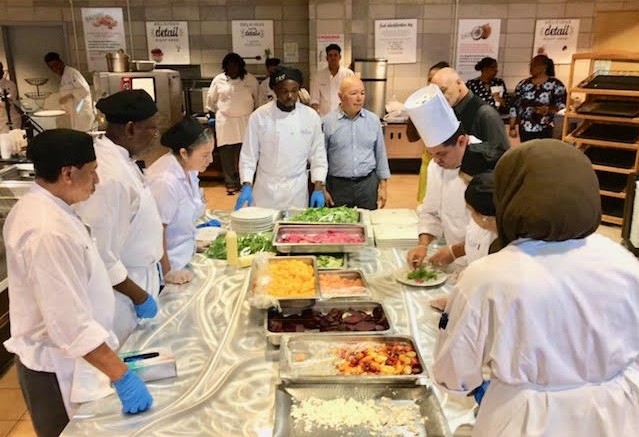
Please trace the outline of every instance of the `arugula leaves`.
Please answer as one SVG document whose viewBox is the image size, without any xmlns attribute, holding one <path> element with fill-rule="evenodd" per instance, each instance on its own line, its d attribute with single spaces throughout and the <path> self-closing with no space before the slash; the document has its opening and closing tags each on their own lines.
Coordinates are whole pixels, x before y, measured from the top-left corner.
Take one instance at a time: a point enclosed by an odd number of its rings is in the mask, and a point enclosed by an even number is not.
<svg viewBox="0 0 639 437">
<path fill-rule="evenodd" d="M 424 282 L 430 280 L 436 279 L 438 275 L 436 271 L 428 267 L 424 266 L 421 266 L 416 269 L 411 271 L 407 274 L 407 279 L 417 282 Z"/>
<path fill-rule="evenodd" d="M 359 219 L 359 213 L 356 209 L 343 206 L 332 208 L 327 207 L 315 208 L 309 208 L 302 212 L 290 218 L 290 221 L 328 223 L 357 223 Z"/>
<path fill-rule="evenodd" d="M 244 234 L 238 235 L 238 251 L 240 257 L 261 252 L 275 252 L 275 251 L 272 245 L 272 233 L 254 233 L 250 234 Z M 215 259 L 227 259 L 226 252 L 226 242 L 225 235 L 219 235 L 216 239 L 208 248 L 205 254 L 207 257 Z"/>
</svg>

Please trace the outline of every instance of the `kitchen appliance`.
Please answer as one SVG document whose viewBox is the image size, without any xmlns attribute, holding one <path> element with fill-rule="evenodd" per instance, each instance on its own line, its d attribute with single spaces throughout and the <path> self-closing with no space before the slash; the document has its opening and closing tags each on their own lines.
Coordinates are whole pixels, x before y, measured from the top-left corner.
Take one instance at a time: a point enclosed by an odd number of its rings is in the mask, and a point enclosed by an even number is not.
<svg viewBox="0 0 639 437">
<path fill-rule="evenodd" d="M 131 61 L 130 62 L 130 67 L 131 71 L 142 72 L 152 71 L 153 70 L 155 66 L 155 62 L 154 61 L 142 60 L 133 60 Z"/>
<path fill-rule="evenodd" d="M 106 53 L 107 67 L 109 72 L 127 72 L 129 69 L 129 57 L 121 48 L 118 52 Z"/>
<path fill-rule="evenodd" d="M 144 89 L 156 101 L 160 115 L 160 128 L 162 132 L 182 119 L 184 107 L 180 75 L 177 71 L 160 69 L 147 72 L 98 72 L 94 73 L 93 81 L 96 101 L 102 98 L 127 89 Z"/>
<path fill-rule="evenodd" d="M 385 114 L 387 71 L 387 66 L 388 62 L 386 59 L 377 58 L 373 59 L 355 59 L 353 64 L 355 73 L 359 73 L 362 81 L 364 83 L 366 94 L 365 108 L 374 113 L 381 119 Z"/>
</svg>

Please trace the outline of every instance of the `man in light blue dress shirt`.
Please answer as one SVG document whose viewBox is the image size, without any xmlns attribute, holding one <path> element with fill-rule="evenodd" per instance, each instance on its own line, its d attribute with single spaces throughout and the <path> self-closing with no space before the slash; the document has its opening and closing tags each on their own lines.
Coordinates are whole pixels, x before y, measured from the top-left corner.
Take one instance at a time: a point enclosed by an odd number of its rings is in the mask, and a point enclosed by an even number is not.
<svg viewBox="0 0 639 437">
<path fill-rule="evenodd" d="M 343 79 L 339 90 L 340 106 L 326 115 L 322 121 L 328 160 L 328 173 L 325 195 L 328 206 L 344 206 L 365 208 L 371 210 L 384 207 L 387 199 L 386 185 L 390 172 L 381 124 L 378 116 L 364 108 L 365 90 L 363 82 L 356 76 Z"/>
</svg>

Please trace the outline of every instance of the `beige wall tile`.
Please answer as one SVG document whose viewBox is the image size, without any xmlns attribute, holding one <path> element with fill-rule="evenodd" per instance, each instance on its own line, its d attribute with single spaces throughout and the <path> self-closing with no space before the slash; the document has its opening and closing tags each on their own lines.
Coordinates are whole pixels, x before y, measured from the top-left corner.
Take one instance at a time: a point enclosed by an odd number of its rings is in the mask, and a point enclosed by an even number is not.
<svg viewBox="0 0 639 437">
<path fill-rule="evenodd" d="M 594 3 L 578 2 L 580 3 L 570 3 L 566 4 L 565 16 L 569 18 L 588 17 L 592 17 L 594 14 Z"/>
<path fill-rule="evenodd" d="M 3 20 L 10 21 L 32 21 L 34 16 L 34 9 L 31 7 L 9 7 L 5 9 L 5 12 L 2 16 Z"/>
<path fill-rule="evenodd" d="M 204 21 L 200 22 L 200 33 L 203 35 L 225 35 L 230 33 L 231 29 L 231 21 L 219 20 L 221 21 Z"/>
<path fill-rule="evenodd" d="M 481 6 L 478 4 L 461 4 L 458 10 L 458 14 L 459 18 L 466 19 L 474 18 L 478 17 L 481 13 Z M 426 11 L 429 7 L 429 5 L 425 5 L 425 18 L 428 17 Z"/>
<path fill-rule="evenodd" d="M 452 18 L 452 6 L 448 5 L 432 5 L 426 4 L 424 7 L 423 17 L 429 19 L 434 19 L 438 18 L 441 19 L 448 19 Z"/>
<path fill-rule="evenodd" d="M 532 52 L 532 48 L 534 37 L 533 33 L 529 33 L 525 34 L 511 34 L 507 36 L 506 43 L 506 48 L 529 48 Z"/>
<path fill-rule="evenodd" d="M 230 5 L 227 9 L 228 18 L 232 20 L 242 20 L 255 19 L 255 7 L 253 6 L 234 5 Z"/>
<path fill-rule="evenodd" d="M 516 76 L 514 77 L 524 78 L 529 76 L 529 67 L 528 62 L 518 62 L 514 63 L 504 62 L 502 65 L 502 71 L 504 76 Z"/>
<path fill-rule="evenodd" d="M 537 4 L 536 17 L 539 18 L 560 18 L 565 16 L 565 4 L 563 3 L 549 4 L 546 3 L 542 4 Z"/>
<path fill-rule="evenodd" d="M 505 48 L 504 52 L 503 63 L 529 62 L 531 58 L 531 49 L 527 48 Z"/>
<path fill-rule="evenodd" d="M 512 3 L 508 5 L 508 18 L 522 18 L 534 16 L 536 9 L 536 3 Z"/>
<path fill-rule="evenodd" d="M 396 18 L 405 19 L 409 19 L 416 18 L 418 19 L 423 17 L 424 7 L 420 5 L 410 4 L 396 4 Z"/>
<path fill-rule="evenodd" d="M 480 4 L 480 9 L 478 17 L 483 18 L 508 18 L 508 4 Z"/>
<path fill-rule="evenodd" d="M 282 8 L 281 4 L 276 6 L 255 6 L 255 19 L 266 20 L 273 20 L 282 18 Z"/>
<path fill-rule="evenodd" d="M 345 18 L 345 7 L 344 2 L 323 2 L 317 4 L 316 17 L 319 19 L 338 19 Z"/>
<path fill-rule="evenodd" d="M 381 4 L 379 5 L 369 5 L 369 11 L 368 18 L 373 19 L 381 20 L 382 19 L 391 19 L 395 17 L 396 6 L 393 4 Z"/>
<path fill-rule="evenodd" d="M 200 20 L 199 13 L 199 6 L 175 5 L 172 8 L 172 14 L 174 20 Z"/>
<path fill-rule="evenodd" d="M 131 24 L 132 31 L 134 36 L 139 35 L 146 35 L 146 25 L 144 21 L 132 21 Z M 189 25 L 189 33 L 191 33 L 191 28 Z"/>
<path fill-rule="evenodd" d="M 164 7 L 149 7 L 145 8 L 145 19 L 150 21 L 159 20 L 170 20 L 173 18 L 172 13 L 172 9 L 168 5 Z"/>
<path fill-rule="evenodd" d="M 453 28 L 453 24 L 452 20 L 434 19 L 426 19 L 422 21 L 422 25 L 423 33 L 433 34 L 434 33 L 447 34 L 451 33 Z"/>
<path fill-rule="evenodd" d="M 365 33 L 367 29 L 367 20 L 363 19 L 353 19 L 351 23 L 351 32 L 356 34 L 361 33 Z"/>
<path fill-rule="evenodd" d="M 528 33 L 534 33 L 536 20 L 534 19 L 511 19 L 506 20 L 506 28 L 505 30 L 507 34 Z"/>
<path fill-rule="evenodd" d="M 344 33 L 345 29 L 344 24 L 344 20 L 327 20 L 317 19 L 316 22 L 316 30 L 317 34 L 330 33 Z"/>
<path fill-rule="evenodd" d="M 287 20 L 292 19 L 308 19 L 309 14 L 309 10 L 308 6 L 304 5 L 289 5 L 284 2 L 283 18 Z"/>
<path fill-rule="evenodd" d="M 206 21 L 210 20 L 214 21 L 223 20 L 227 18 L 227 8 L 224 6 L 200 6 L 199 14 L 200 16 L 200 20 Z"/>
</svg>

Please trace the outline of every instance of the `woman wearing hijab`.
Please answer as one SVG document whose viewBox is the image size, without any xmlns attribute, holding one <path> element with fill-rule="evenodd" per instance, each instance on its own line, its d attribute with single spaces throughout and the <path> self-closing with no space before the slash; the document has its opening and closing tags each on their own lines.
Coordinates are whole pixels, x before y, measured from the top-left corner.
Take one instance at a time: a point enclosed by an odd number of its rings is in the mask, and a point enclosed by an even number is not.
<svg viewBox="0 0 639 437">
<path fill-rule="evenodd" d="M 475 65 L 474 69 L 480 73 L 479 77 L 467 81 L 466 85 L 473 93 L 498 111 L 508 112 L 506 107 L 507 93 L 507 89 L 504 80 L 496 77 L 498 72 L 498 64 L 496 59 L 489 57 L 484 57 Z"/>
<path fill-rule="evenodd" d="M 164 229 L 164 253 L 160 262 L 166 283 L 181 284 L 192 280 L 192 273 L 185 269 L 196 250 L 196 231 L 195 222 L 205 212 L 205 204 L 199 186 L 198 173 L 204 172 L 212 161 L 213 141 L 211 133 L 192 117 L 187 117 L 172 127 L 161 136 L 161 144 L 170 148 L 171 152 L 166 154 L 153 163 L 147 171 L 147 179 L 158 208 Z"/>
<path fill-rule="evenodd" d="M 494 172 L 496 218 L 499 238 L 493 249 L 502 249 L 471 264 L 459 280 L 440 323 L 440 332 L 434 356 L 433 375 L 438 384 L 452 393 L 466 394 L 483 384 L 482 367 L 487 367 L 491 381 L 478 414 L 473 436 L 617 436 L 636 435 L 639 425 L 639 292 L 639 261 L 619 245 L 595 232 L 600 222 L 601 210 L 597 179 L 588 159 L 574 148 L 554 139 L 530 142 L 508 152 L 501 159 Z"/>
<path fill-rule="evenodd" d="M 211 83 L 207 96 L 207 109 L 215 119 L 216 141 L 219 149 L 221 162 L 227 194 L 232 195 L 241 189 L 238 165 L 241 148 L 248 122 L 249 117 L 258 104 L 258 94 L 259 84 L 256 78 L 246 70 L 246 63 L 238 53 L 229 53 L 224 58 L 222 64 L 223 73 L 216 76 Z"/>
</svg>

